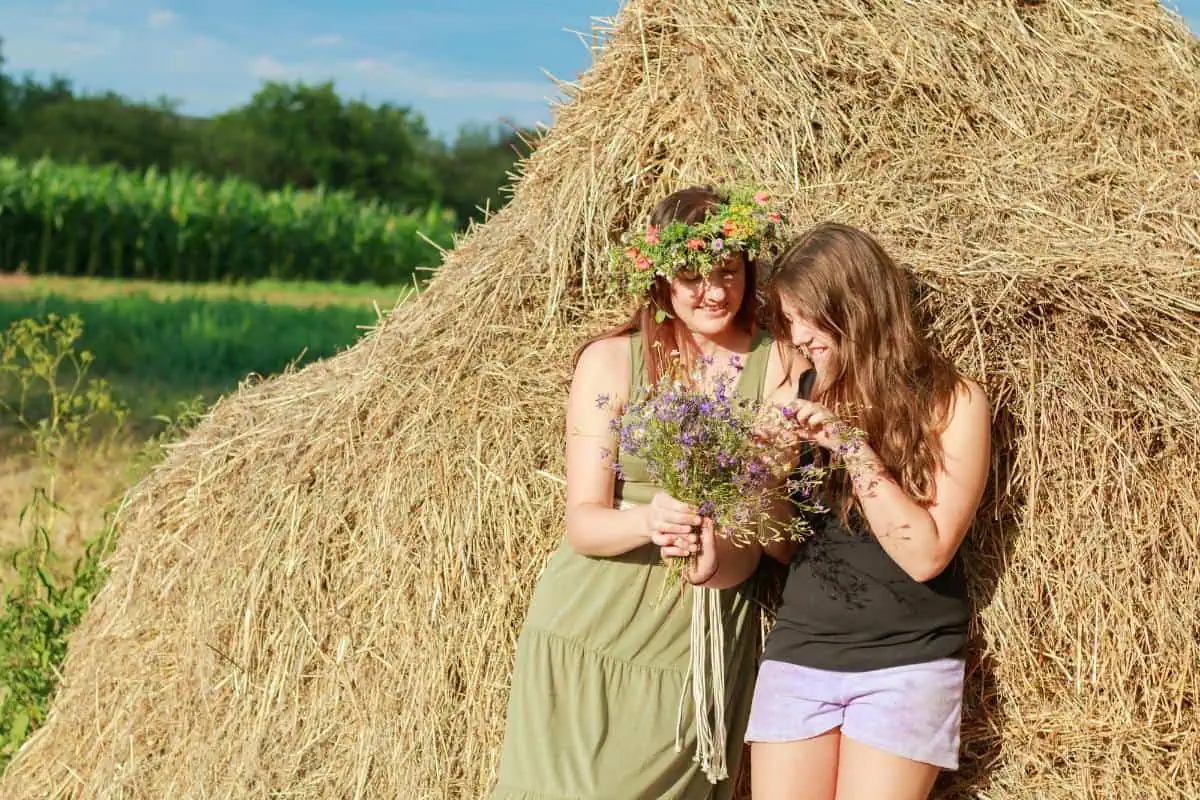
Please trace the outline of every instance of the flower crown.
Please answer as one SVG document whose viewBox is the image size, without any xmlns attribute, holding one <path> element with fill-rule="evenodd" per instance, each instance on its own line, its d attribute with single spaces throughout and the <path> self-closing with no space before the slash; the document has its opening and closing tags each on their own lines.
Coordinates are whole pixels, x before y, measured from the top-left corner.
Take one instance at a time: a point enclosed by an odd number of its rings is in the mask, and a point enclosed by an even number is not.
<svg viewBox="0 0 1200 800">
<path fill-rule="evenodd" d="M 737 189 L 727 192 L 718 191 L 719 204 L 711 209 L 702 221 L 691 224 L 676 220 L 660 227 L 650 225 L 643 231 L 630 231 L 621 236 L 621 245 L 610 248 L 609 257 L 613 288 L 622 289 L 636 297 L 646 297 L 657 277 L 671 279 L 681 273 L 694 273 L 707 278 L 714 267 L 731 254 L 743 251 L 751 259 L 775 248 L 779 244 L 778 230 L 784 216 L 773 207 L 769 194 L 763 190 Z"/>
</svg>

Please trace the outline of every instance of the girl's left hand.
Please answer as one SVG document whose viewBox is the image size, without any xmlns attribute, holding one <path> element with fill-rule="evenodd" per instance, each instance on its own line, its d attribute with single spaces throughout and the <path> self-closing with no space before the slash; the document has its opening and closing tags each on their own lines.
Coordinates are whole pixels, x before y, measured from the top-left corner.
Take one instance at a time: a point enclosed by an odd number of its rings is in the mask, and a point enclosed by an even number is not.
<svg viewBox="0 0 1200 800">
<path fill-rule="evenodd" d="M 685 558 L 695 555 L 695 563 L 684 574 L 684 579 L 693 584 L 701 584 L 709 580 L 716 574 L 718 567 L 716 552 L 715 526 L 712 519 L 704 517 L 700 529 L 700 538 L 698 552 L 678 543 L 661 547 L 660 553 L 664 560 L 668 558 Z"/>
</svg>

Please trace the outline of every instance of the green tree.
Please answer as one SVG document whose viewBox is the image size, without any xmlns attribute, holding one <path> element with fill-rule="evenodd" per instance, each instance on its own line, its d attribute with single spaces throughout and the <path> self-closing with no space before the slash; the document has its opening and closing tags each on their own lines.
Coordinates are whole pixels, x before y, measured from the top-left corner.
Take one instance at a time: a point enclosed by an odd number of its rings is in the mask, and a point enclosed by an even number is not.
<svg viewBox="0 0 1200 800">
<path fill-rule="evenodd" d="M 195 165 L 206 172 L 240 175 L 270 189 L 291 185 L 307 189 L 320 185 L 349 190 L 364 198 L 377 198 L 409 208 L 425 207 L 436 198 L 437 190 L 429 161 L 421 157 L 429 137 L 423 119 L 409 108 L 387 104 L 373 106 L 361 101 L 344 102 L 331 82 L 318 85 L 267 83 L 246 105 L 215 118 L 195 144 Z"/>
<path fill-rule="evenodd" d="M 51 104 L 74 99 L 75 95 L 71 82 L 63 76 L 54 76 L 46 83 L 41 83 L 26 74 L 19 82 L 10 78 L 6 78 L 10 134 L 14 136 L 20 133 L 25 126 L 30 115 Z"/>
<path fill-rule="evenodd" d="M 313 85 L 268 82 L 244 105 L 210 119 L 183 116 L 173 101 L 137 102 L 116 93 L 81 94 L 66 77 L 54 76 L 43 82 L 26 75 L 19 80 L 5 74 L 0 51 L 0 153 L 28 160 L 44 156 L 66 163 L 115 164 L 131 170 L 184 168 L 218 177 L 240 177 L 267 189 L 324 187 L 348 191 L 363 199 L 376 199 L 413 211 L 437 203 L 453 210 L 460 221 L 481 217 L 481 207 L 500 208 L 508 199 L 501 189 L 518 157 L 525 154 L 529 132 L 503 126 L 467 125 L 451 143 L 432 137 L 421 114 L 408 107 L 390 103 L 377 104 L 341 98 L 332 82 Z"/>
<path fill-rule="evenodd" d="M 10 154 L 23 159 L 33 159 L 49 156 L 61 161 L 97 164 L 113 163 L 129 169 L 141 170 L 152 166 L 161 169 L 172 167 L 186 135 L 173 103 L 164 99 L 155 104 L 130 103 L 121 96 L 110 93 L 98 96 L 57 98 L 40 96 L 22 106 L 16 133 L 6 148 Z"/>
</svg>

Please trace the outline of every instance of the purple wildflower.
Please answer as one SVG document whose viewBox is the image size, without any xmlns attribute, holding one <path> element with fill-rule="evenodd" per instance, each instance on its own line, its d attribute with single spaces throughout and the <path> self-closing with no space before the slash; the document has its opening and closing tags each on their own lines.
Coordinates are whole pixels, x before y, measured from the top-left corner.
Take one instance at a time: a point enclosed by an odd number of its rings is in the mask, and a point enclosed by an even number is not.
<svg viewBox="0 0 1200 800">
<path fill-rule="evenodd" d="M 711 248 L 714 253 L 719 253 L 724 250 L 725 246 L 724 240 L 720 238 L 717 238 L 712 241 Z"/>
<path fill-rule="evenodd" d="M 715 386 L 714 395 L 715 400 L 723 405 L 727 405 L 728 399 L 726 393 L 726 388 L 723 381 L 718 381 Z"/>
<path fill-rule="evenodd" d="M 610 400 L 610 396 L 607 394 L 602 394 L 597 397 L 596 402 L 596 407 L 599 409 L 603 409 L 609 404 Z"/>
</svg>

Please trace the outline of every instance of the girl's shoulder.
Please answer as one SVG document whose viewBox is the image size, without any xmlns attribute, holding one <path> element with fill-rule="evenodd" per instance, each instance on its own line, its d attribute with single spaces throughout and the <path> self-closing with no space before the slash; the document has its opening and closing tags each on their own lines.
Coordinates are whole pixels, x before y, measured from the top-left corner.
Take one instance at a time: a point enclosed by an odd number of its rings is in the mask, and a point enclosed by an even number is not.
<svg viewBox="0 0 1200 800">
<path fill-rule="evenodd" d="M 954 415 L 962 413 L 978 415 L 983 414 L 990 414 L 990 404 L 985 390 L 981 384 L 969 378 L 960 376 L 956 385 L 951 401 L 950 414 Z"/>
<path fill-rule="evenodd" d="M 940 435 L 944 442 L 948 439 L 963 438 L 974 440 L 988 437 L 991 425 L 991 409 L 989 400 L 982 385 L 971 379 L 959 376 L 940 425 Z"/>
<path fill-rule="evenodd" d="M 623 360 L 628 362 L 633 338 L 637 332 L 615 334 L 595 339 L 583 347 L 580 351 L 577 367 L 585 362 L 603 364 Z"/>
<path fill-rule="evenodd" d="M 594 386 L 603 386 L 611 392 L 622 393 L 629 382 L 632 362 L 631 353 L 632 334 L 624 333 L 596 339 L 583 347 L 576 362 L 572 382 L 576 384 L 583 383 Z"/>
</svg>

